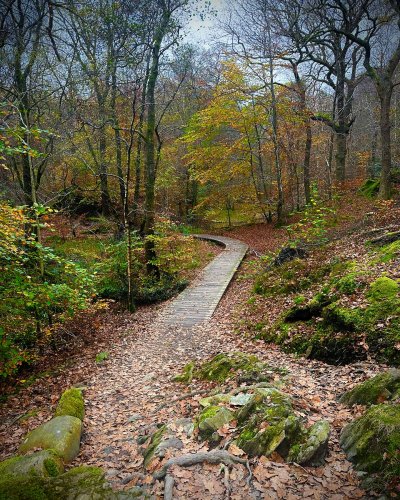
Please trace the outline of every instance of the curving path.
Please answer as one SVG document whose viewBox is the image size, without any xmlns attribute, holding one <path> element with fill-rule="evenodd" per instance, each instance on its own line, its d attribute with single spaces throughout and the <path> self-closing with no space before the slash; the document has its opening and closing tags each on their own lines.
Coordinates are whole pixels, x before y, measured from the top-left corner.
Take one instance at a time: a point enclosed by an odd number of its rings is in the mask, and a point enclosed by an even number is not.
<svg viewBox="0 0 400 500">
<path fill-rule="evenodd" d="M 244 257 L 248 248 L 246 244 L 240 241 L 226 237 L 203 234 L 194 237 L 215 242 L 225 247 L 224 251 L 205 267 L 201 275 L 200 279 L 186 289 L 168 306 L 163 310 L 161 320 L 163 324 L 185 327 L 191 327 L 203 322 L 211 317 L 237 269 Z"/>
</svg>

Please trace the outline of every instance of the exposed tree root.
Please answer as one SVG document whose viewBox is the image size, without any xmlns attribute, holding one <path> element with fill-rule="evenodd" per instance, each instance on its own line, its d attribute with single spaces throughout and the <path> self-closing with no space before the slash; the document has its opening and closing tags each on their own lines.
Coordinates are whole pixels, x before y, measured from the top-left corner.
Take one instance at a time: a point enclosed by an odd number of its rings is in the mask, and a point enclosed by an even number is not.
<svg viewBox="0 0 400 500">
<path fill-rule="evenodd" d="M 213 464 L 222 463 L 226 465 L 231 465 L 235 463 L 243 464 L 247 466 L 247 460 L 235 456 L 224 450 L 215 450 L 215 451 L 192 454 L 188 454 L 169 459 L 160 470 L 156 471 L 152 476 L 156 479 L 162 479 L 167 475 L 169 468 L 175 465 L 186 467 L 204 462 L 213 463 Z"/>
</svg>

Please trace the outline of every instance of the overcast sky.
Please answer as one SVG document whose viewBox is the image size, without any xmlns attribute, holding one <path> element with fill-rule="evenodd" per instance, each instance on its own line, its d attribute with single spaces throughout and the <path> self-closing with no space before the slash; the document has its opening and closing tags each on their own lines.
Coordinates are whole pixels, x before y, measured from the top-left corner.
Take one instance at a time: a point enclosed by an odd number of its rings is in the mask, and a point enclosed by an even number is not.
<svg viewBox="0 0 400 500">
<path fill-rule="evenodd" d="M 185 38 L 185 42 L 198 43 L 206 47 L 208 47 L 211 41 L 218 37 L 218 29 L 217 24 L 218 18 L 222 17 L 226 11 L 227 5 L 227 0 L 210 0 L 211 8 L 214 12 L 206 16 L 206 19 L 202 20 L 197 16 L 190 21 L 189 26 L 189 31 Z"/>
</svg>

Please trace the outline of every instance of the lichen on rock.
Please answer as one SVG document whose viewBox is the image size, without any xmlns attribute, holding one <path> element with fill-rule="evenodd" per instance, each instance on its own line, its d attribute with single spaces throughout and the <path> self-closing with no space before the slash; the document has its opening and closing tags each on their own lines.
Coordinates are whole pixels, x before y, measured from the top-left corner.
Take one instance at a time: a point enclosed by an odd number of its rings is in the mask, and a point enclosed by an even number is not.
<svg viewBox="0 0 400 500">
<path fill-rule="evenodd" d="M 79 453 L 82 424 L 81 420 L 76 417 L 70 416 L 57 416 L 28 433 L 23 442 L 19 448 L 19 452 L 23 454 L 31 450 L 36 449 L 53 450 L 62 458 L 65 463 L 71 462 Z"/>
<path fill-rule="evenodd" d="M 62 416 L 67 415 L 76 417 L 83 421 L 85 413 L 84 404 L 84 400 L 82 394 L 82 390 L 77 388 L 72 388 L 65 390 L 60 399 L 55 412 L 55 416 Z"/>
<path fill-rule="evenodd" d="M 393 399 L 397 397 L 400 389 L 400 369 L 391 369 L 387 371 L 379 374 L 357 385 L 351 390 L 346 392 L 339 398 L 339 402 L 351 406 L 358 404 L 366 405 L 373 404 L 382 403 L 383 401 Z"/>
<path fill-rule="evenodd" d="M 326 421 L 322 420 L 317 422 L 304 432 L 297 435 L 289 451 L 287 458 L 288 462 L 295 462 L 301 465 L 319 466 L 323 465 L 325 456 L 327 451 L 330 432 L 330 424 Z"/>
<path fill-rule="evenodd" d="M 369 474 L 368 480 L 364 481 L 364 486 L 371 486 L 382 489 L 388 489 L 390 483 L 400 476 L 399 450 L 400 446 L 400 405 L 392 404 L 382 404 L 373 406 L 361 416 L 346 426 L 341 433 L 340 443 L 347 455 L 347 458 L 353 462 L 356 468 Z"/>
</svg>

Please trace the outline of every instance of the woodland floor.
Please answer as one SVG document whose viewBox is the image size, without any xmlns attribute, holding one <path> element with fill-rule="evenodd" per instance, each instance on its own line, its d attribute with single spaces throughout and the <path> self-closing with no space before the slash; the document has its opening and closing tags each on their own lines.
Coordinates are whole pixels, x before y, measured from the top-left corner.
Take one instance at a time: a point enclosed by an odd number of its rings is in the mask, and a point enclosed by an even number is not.
<svg viewBox="0 0 400 500">
<path fill-rule="evenodd" d="M 98 312 L 95 317 L 82 319 L 81 329 L 87 323 L 86 345 L 71 353 L 55 372 L 44 373 L 31 384 L 7 398 L 0 408 L 0 457 L 5 458 L 14 453 L 25 433 L 50 417 L 62 390 L 72 385 L 83 386 L 86 405 L 85 428 L 81 453 L 72 465 L 84 464 L 103 466 L 109 480 L 118 490 L 146 483 L 157 498 L 162 498 L 163 482 L 153 482 L 152 472 L 161 466 L 156 460 L 151 470 L 145 470 L 137 439 L 138 435 L 151 434 L 158 424 L 184 417 L 192 418 L 198 413 L 200 394 L 181 399 L 185 393 L 198 393 L 214 387 L 215 383 L 194 381 L 188 387 L 171 380 L 188 361 L 205 359 L 219 352 L 238 350 L 254 354 L 272 366 L 287 369 L 289 374 L 284 390 L 293 397 L 295 410 L 311 422 L 324 418 L 333 426 L 325 466 L 315 468 L 283 463 L 279 456 L 263 457 L 251 460 L 252 479 L 248 482 L 248 471 L 244 465 L 236 464 L 225 474 L 219 465 L 204 464 L 183 468 L 174 467 L 171 472 L 175 479 L 174 498 L 231 499 L 259 498 L 294 499 L 300 498 L 337 499 L 370 498 L 359 486 L 356 473 L 339 448 L 338 437 L 341 429 L 360 409 L 349 410 L 337 402 L 337 396 L 355 383 L 383 369 L 371 361 L 342 366 L 334 366 L 285 354 L 276 347 L 235 334 L 235 322 L 241 306 L 248 296 L 252 285 L 245 263 L 229 287 L 212 319 L 204 325 L 190 329 L 168 328 L 157 321 L 166 304 L 143 307 L 133 314 L 111 309 Z M 256 228 L 252 239 L 250 229 L 229 232 L 230 237 L 241 237 L 256 252 L 276 249 L 284 236 L 282 230 L 266 229 L 264 235 Z M 179 438 L 185 443 L 182 450 L 168 450 L 167 457 L 208 450 L 208 445 L 186 435 Z M 94 355 L 103 350 L 109 352 L 109 359 L 101 364 L 96 364 Z M 228 445 L 230 428 L 224 437 L 229 452 L 239 455 L 240 449 Z"/>
</svg>

